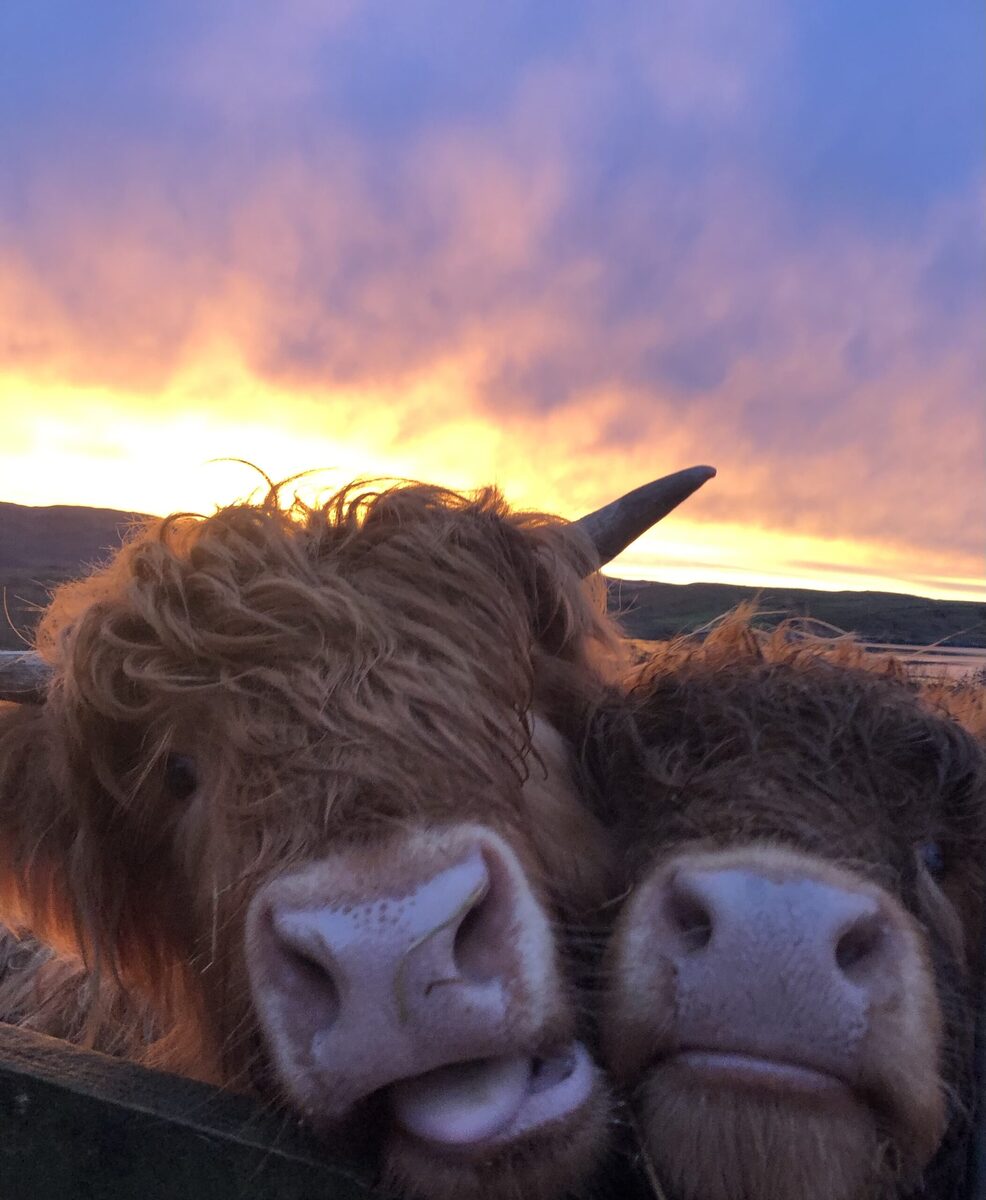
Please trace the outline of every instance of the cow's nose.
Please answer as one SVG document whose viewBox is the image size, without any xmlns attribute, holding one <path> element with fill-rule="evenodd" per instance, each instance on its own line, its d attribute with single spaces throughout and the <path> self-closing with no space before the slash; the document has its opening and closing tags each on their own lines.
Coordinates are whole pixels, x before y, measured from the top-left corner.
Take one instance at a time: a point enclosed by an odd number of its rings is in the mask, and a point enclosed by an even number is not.
<svg viewBox="0 0 986 1200">
<path fill-rule="evenodd" d="M 774 877 L 749 869 L 684 869 L 677 870 L 668 878 L 661 898 L 665 912 L 663 948 L 673 959 L 706 955 L 710 960 L 736 961 L 736 950 L 741 950 L 739 961 L 781 961 L 804 970 L 810 962 L 813 971 L 863 987 L 881 971 L 889 924 L 875 895 L 849 890 L 806 877 Z"/>
<path fill-rule="evenodd" d="M 363 900 L 347 896 L 333 903 L 330 885 L 309 904 L 288 900 L 270 905 L 271 950 L 276 956 L 280 985 L 304 1001 L 309 1012 L 318 1016 L 320 1041 L 330 1037 L 337 1022 L 365 1021 L 365 1009 L 390 1012 L 401 1026 L 429 1024 L 429 1010 L 449 1007 L 440 989 L 454 988 L 453 1008 L 499 1005 L 503 978 L 511 968 L 498 910 L 510 901 L 499 887 L 493 894 L 491 873 L 484 853 L 474 847 L 458 862 L 419 881 L 402 895 L 388 894 L 385 882 L 371 883 Z"/>
<path fill-rule="evenodd" d="M 853 887 L 847 872 L 828 879 L 785 860 L 779 869 L 733 862 L 719 866 L 710 855 L 703 861 L 668 864 L 635 907 L 633 921 L 641 951 L 668 965 L 673 981 L 676 1042 L 684 1050 L 740 1053 L 812 1066 L 840 1078 L 851 1078 L 875 1007 L 895 1002 L 902 980 L 895 960 L 901 951 L 901 930 L 875 888 L 861 880 Z M 617 1046 L 613 1062 L 623 1063 Z"/>
<path fill-rule="evenodd" d="M 450 1141 L 480 1139 L 501 1124 L 529 1087 L 534 1048 L 561 997 L 549 925 L 512 850 L 500 837 L 479 827 L 461 827 L 444 836 L 394 841 L 383 852 L 362 847 L 339 853 L 272 881 L 254 897 L 248 914 L 246 952 L 254 999 L 282 1080 L 304 1080 L 305 1104 L 329 1123 L 339 1120 L 360 1100 L 391 1084 L 433 1075 L 441 1068 L 442 1095 L 457 1093 L 454 1118 L 437 1113 L 428 1086 L 396 1089 L 394 1102 L 410 1124 Z"/>
</svg>

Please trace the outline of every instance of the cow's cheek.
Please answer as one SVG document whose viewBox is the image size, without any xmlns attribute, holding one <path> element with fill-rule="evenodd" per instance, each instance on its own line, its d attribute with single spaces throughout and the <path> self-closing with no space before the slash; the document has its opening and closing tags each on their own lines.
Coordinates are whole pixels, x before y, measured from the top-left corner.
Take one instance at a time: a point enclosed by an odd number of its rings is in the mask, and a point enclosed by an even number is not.
<svg viewBox="0 0 986 1200">
<path fill-rule="evenodd" d="M 864 1050 L 863 1074 L 888 1098 L 887 1119 L 904 1174 L 918 1173 L 937 1150 L 945 1131 L 947 1120 L 945 1093 L 941 1073 L 944 1039 L 943 1018 L 926 939 L 913 917 L 898 909 L 909 934 L 898 962 L 901 984 L 898 1001 L 874 1006 Z"/>
<path fill-rule="evenodd" d="M 625 911 L 613 935 L 604 961 L 603 976 L 607 983 L 600 1030 L 604 1062 L 614 1080 L 621 1086 L 632 1087 L 639 1083 L 653 1063 L 664 1057 L 675 1042 L 676 981 L 673 963 L 664 955 L 654 952 L 647 922 L 629 920 Z"/>
</svg>

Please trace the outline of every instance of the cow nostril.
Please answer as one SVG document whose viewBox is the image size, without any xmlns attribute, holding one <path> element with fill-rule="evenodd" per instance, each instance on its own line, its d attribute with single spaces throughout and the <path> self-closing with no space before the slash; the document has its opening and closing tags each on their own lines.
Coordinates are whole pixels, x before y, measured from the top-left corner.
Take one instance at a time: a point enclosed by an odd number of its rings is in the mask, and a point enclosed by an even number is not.
<svg viewBox="0 0 986 1200">
<path fill-rule="evenodd" d="M 463 904 L 453 943 L 453 958 L 457 969 L 462 976 L 473 981 L 483 981 L 496 977 L 502 970 L 503 941 L 507 933 L 504 918 L 510 914 L 502 912 L 496 893 L 487 879 Z"/>
<path fill-rule="evenodd" d="M 338 984 L 325 965 L 304 952 L 292 947 L 285 947 L 285 961 L 289 983 L 289 992 L 302 1007 L 315 1019 L 318 1026 L 324 1029 L 334 1024 L 340 1011 L 341 999 Z"/>
<path fill-rule="evenodd" d="M 336 991 L 334 982 L 324 966 L 305 953 L 290 947 L 286 947 L 285 952 L 290 969 L 301 983 L 314 987 L 323 987 L 327 985 Z"/>
<path fill-rule="evenodd" d="M 883 925 L 878 915 L 874 914 L 858 918 L 840 937 L 836 946 L 836 962 L 842 973 L 850 977 L 863 971 L 879 949 L 883 941 Z"/>
<path fill-rule="evenodd" d="M 714 924 L 712 915 L 707 907 L 693 892 L 678 881 L 670 890 L 667 903 L 667 914 L 672 926 L 687 951 L 696 952 L 706 949 L 712 938 Z"/>
<path fill-rule="evenodd" d="M 275 953 L 270 961 L 276 988 L 287 1001 L 308 1013 L 321 1028 L 334 1024 L 342 1004 L 339 982 L 335 977 L 332 958 L 305 929 L 307 923 L 305 914 L 287 913 L 279 915 L 272 912 L 268 918 L 268 928 Z"/>
</svg>

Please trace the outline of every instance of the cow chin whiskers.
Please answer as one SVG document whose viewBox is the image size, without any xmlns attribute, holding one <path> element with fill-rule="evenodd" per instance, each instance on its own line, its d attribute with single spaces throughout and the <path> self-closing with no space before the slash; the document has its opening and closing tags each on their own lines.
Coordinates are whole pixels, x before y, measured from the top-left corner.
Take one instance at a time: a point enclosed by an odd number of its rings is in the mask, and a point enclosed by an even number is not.
<svg viewBox="0 0 986 1200">
<path fill-rule="evenodd" d="M 642 1146 L 663 1189 L 677 1200 L 889 1200 L 898 1193 L 899 1161 L 876 1118 L 864 1105 L 854 1103 L 843 1108 L 814 1110 L 791 1104 L 789 1098 L 759 1097 L 756 1101 L 728 1089 L 680 1086 L 658 1069 L 640 1087 L 636 1105 Z"/>
</svg>

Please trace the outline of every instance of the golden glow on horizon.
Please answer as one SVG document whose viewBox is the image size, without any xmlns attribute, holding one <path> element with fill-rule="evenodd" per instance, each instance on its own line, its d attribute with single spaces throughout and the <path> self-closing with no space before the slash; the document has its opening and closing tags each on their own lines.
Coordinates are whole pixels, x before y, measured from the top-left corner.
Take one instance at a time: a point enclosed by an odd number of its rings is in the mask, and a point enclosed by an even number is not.
<svg viewBox="0 0 986 1200">
<path fill-rule="evenodd" d="M 483 361 L 462 359 L 431 368 L 424 378 L 401 386 L 399 400 L 387 387 L 305 393 L 257 380 L 219 348 L 179 375 L 157 396 L 67 385 L 8 374 L 0 378 L 0 410 L 4 435 L 0 450 L 0 499 L 29 505 L 80 504 L 163 514 L 174 510 L 206 511 L 256 490 L 258 477 L 242 465 L 212 461 L 233 456 L 255 463 L 275 479 L 318 467 L 320 471 L 296 487 L 306 498 L 361 476 L 412 477 L 466 489 L 496 481 L 514 504 L 574 516 L 659 473 L 701 461 L 688 441 L 663 438 L 659 463 L 645 449 L 600 463 L 594 433 L 620 408 L 618 398 L 601 393 L 584 401 L 575 420 L 569 408 L 555 415 L 508 414 L 495 422 L 469 402 Z M 980 599 L 986 588 L 964 561 L 958 574 L 946 556 L 915 571 L 912 553 L 885 545 L 703 521 L 687 506 L 623 555 L 610 570 L 623 578 L 736 583 L 751 586 L 897 591 L 953 599 Z M 721 477 L 707 487 L 729 487 L 729 479 Z M 689 503 L 699 508 L 701 494 Z"/>
</svg>

